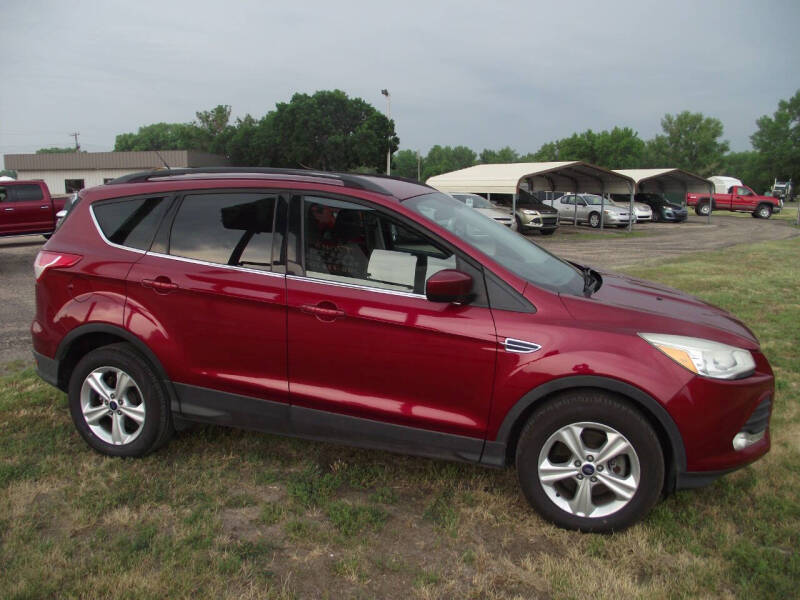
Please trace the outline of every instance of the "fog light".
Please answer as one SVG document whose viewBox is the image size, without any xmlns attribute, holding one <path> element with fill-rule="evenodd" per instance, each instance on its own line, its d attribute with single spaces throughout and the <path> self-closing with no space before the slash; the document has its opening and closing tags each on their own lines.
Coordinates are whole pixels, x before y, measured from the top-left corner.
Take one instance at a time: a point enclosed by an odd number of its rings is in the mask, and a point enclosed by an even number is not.
<svg viewBox="0 0 800 600">
<path fill-rule="evenodd" d="M 733 439 L 733 447 L 736 451 L 740 451 L 758 442 L 764 438 L 766 430 L 757 433 L 739 432 Z"/>
</svg>

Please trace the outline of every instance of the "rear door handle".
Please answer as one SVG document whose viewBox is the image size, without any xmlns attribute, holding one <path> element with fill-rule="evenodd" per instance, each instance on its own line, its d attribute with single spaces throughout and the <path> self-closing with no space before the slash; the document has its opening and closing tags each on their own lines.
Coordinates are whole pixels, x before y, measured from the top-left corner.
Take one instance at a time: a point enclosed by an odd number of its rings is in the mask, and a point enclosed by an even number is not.
<svg viewBox="0 0 800 600">
<path fill-rule="evenodd" d="M 14 208 L 10 207 L 8 208 L 7 208 L 2 209 L 6 212 L 13 212 L 14 210 Z"/>
<path fill-rule="evenodd" d="M 338 308 L 335 304 L 326 301 L 316 305 L 306 304 L 300 306 L 300 311 L 308 314 L 312 314 L 320 320 L 325 321 L 332 321 L 346 316 L 344 311 Z"/>
<path fill-rule="evenodd" d="M 155 279 L 141 279 L 141 284 L 145 287 L 153 288 L 156 292 L 167 293 L 176 290 L 179 286 L 164 276 L 160 276 Z"/>
</svg>

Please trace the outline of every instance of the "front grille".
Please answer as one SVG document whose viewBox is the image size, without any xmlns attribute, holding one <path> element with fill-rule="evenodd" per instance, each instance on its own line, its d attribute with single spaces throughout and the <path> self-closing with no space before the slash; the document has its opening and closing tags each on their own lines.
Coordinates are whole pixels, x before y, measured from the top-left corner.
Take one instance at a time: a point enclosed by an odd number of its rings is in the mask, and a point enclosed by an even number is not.
<svg viewBox="0 0 800 600">
<path fill-rule="evenodd" d="M 769 420 L 771 408 L 771 395 L 767 395 L 758 405 L 742 428 L 742 431 L 752 434 L 759 433 L 763 431 L 767 428 Z"/>
<path fill-rule="evenodd" d="M 551 215 L 553 216 L 543 216 L 542 219 L 542 223 L 546 225 L 552 225 L 557 223 L 558 219 L 559 218 L 555 215 Z"/>
</svg>

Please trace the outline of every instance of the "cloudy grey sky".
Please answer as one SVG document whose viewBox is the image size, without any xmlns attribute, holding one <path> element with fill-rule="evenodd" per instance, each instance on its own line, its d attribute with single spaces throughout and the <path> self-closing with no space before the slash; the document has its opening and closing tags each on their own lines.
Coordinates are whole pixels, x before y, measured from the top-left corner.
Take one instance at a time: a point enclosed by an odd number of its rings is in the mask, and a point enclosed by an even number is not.
<svg viewBox="0 0 800 600">
<path fill-rule="evenodd" d="M 385 111 L 381 88 L 389 88 L 401 147 L 426 151 L 431 145 L 466 145 L 477 151 L 509 145 L 521 152 L 535 151 L 542 143 L 583 130 L 630 126 L 645 140 L 658 132 L 663 114 L 694 110 L 721 119 L 733 150 L 746 150 L 758 116 L 773 113 L 780 99 L 789 99 L 800 87 L 800 47 L 798 43 L 799 1 L 618 1 L 505 2 L 441 1 L 365 2 L 175 1 L 72 1 L 2 0 L 2 72 L 0 100 L 0 153 L 32 152 L 41 147 L 71 145 L 70 132 L 79 131 L 82 148 L 91 151 L 112 150 L 115 135 L 155 122 L 189 122 L 196 111 L 230 103 L 234 116 L 261 116 L 296 93 L 338 88 Z"/>
</svg>

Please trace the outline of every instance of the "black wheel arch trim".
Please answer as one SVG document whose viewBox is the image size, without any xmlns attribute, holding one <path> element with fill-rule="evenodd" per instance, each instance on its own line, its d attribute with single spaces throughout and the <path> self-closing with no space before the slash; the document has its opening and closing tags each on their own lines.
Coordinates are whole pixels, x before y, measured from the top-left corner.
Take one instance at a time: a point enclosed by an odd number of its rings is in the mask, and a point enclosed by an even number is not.
<svg viewBox="0 0 800 600">
<path fill-rule="evenodd" d="M 673 419 L 662 405 L 651 396 L 637 387 L 609 377 L 589 375 L 577 375 L 564 377 L 549 381 L 526 393 L 507 413 L 494 441 L 488 441 L 485 454 L 494 455 L 502 448 L 504 452 L 511 440 L 511 436 L 517 423 L 526 410 L 539 401 L 553 393 L 564 390 L 590 387 L 607 390 L 625 396 L 644 409 L 656 419 L 668 437 L 671 446 L 674 469 L 679 475 L 686 472 L 686 456 L 682 437 Z M 482 462 L 495 463 L 499 457 L 484 456 Z"/>
<path fill-rule="evenodd" d="M 119 337 L 128 342 L 147 359 L 156 371 L 159 378 L 162 382 L 170 398 L 171 406 L 173 411 L 179 411 L 180 409 L 178 397 L 170 380 L 161 362 L 154 353 L 141 339 L 122 327 L 106 323 L 89 323 L 77 327 L 66 334 L 60 343 L 56 352 L 55 359 L 59 364 L 66 358 L 74 342 L 87 335 L 98 333 L 113 335 Z"/>
</svg>

